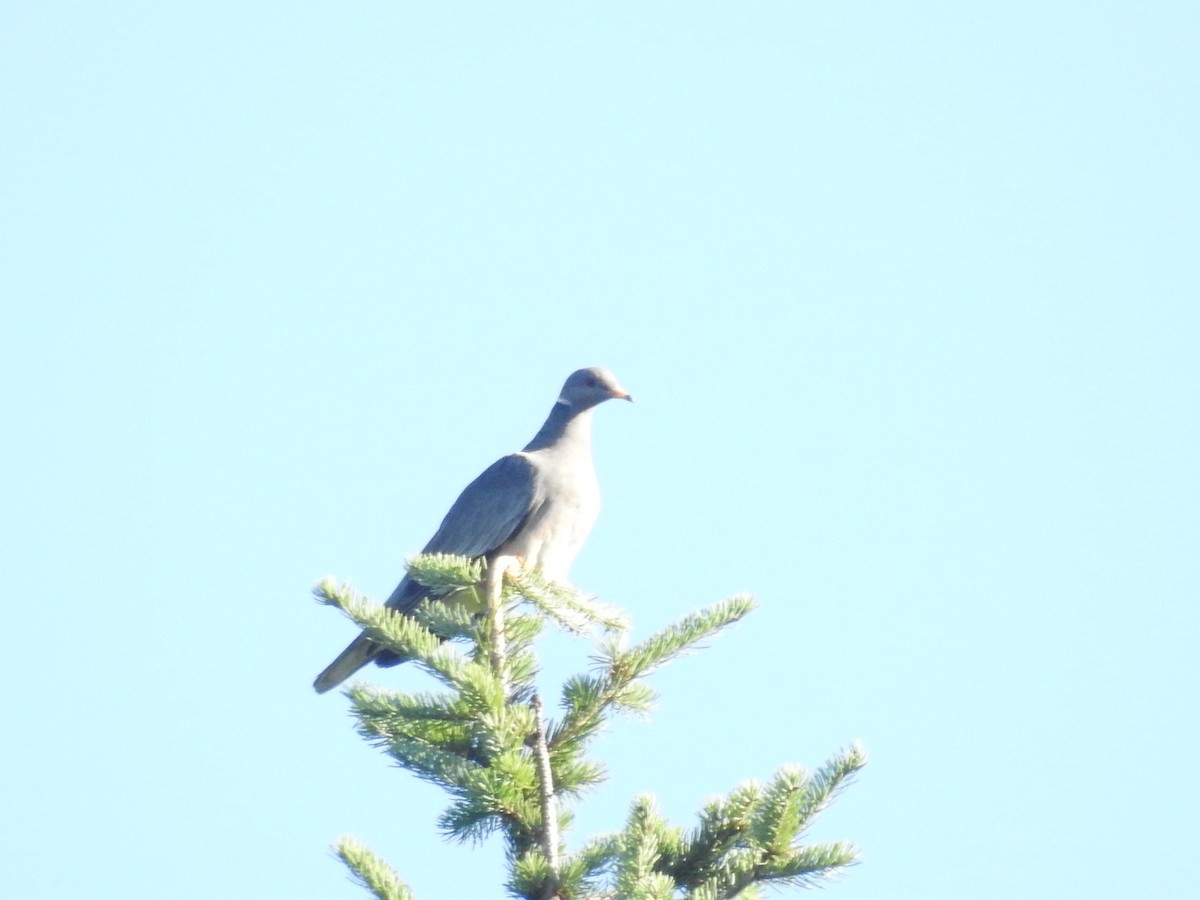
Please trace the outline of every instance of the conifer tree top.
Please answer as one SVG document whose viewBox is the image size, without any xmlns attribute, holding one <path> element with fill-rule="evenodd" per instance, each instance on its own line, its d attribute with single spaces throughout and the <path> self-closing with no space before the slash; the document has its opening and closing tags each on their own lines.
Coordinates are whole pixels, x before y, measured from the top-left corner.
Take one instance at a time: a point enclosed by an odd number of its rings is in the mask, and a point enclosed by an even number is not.
<svg viewBox="0 0 1200 900">
<path fill-rule="evenodd" d="M 407 658 L 436 681 L 440 690 L 406 694 L 358 684 L 347 690 L 361 735 L 387 752 L 403 769 L 444 789 L 451 801 L 438 823 L 445 835 L 461 840 L 501 836 L 507 849 L 509 895 L 524 900 L 649 900 L 747 898 L 760 896 L 760 885 L 813 887 L 857 861 L 857 848 L 846 842 L 810 844 L 800 842 L 815 819 L 866 762 L 865 752 L 854 744 L 811 773 L 797 766 L 782 766 L 767 782 L 747 781 L 707 804 L 690 830 L 667 823 L 649 795 L 635 798 L 622 830 L 570 845 L 571 807 L 606 779 L 603 766 L 588 755 L 595 738 L 620 711 L 648 714 L 655 697 L 645 680 L 653 671 L 706 642 L 753 610 L 753 600 L 742 594 L 698 611 L 630 646 L 626 639 L 627 620 L 616 610 L 531 572 L 517 571 L 496 585 L 501 589 L 487 598 L 487 613 L 473 616 L 465 606 L 427 601 L 405 616 L 366 600 L 328 579 L 316 588 L 318 598 L 345 611 L 373 641 Z M 590 670 L 563 683 L 557 713 L 545 708 L 538 692 L 534 640 L 549 621 L 586 636 L 596 634 Z M 438 598 L 474 588 L 487 580 L 484 563 L 451 556 L 424 556 L 410 562 L 410 574 Z M 411 900 L 413 894 L 394 871 L 356 839 L 342 838 L 335 848 L 356 879 L 380 900 Z"/>
</svg>

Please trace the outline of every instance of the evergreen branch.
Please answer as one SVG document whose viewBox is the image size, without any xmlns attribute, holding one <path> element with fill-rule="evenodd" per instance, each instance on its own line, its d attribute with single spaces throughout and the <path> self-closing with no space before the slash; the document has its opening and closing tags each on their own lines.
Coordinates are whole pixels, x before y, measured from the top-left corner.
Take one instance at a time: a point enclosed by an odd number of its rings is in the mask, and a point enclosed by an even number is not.
<svg viewBox="0 0 1200 900">
<path fill-rule="evenodd" d="M 627 650 L 621 650 L 616 640 L 606 641 L 597 660 L 605 670 L 598 676 L 575 676 L 564 685 L 562 702 L 567 711 L 562 721 L 552 728 L 550 742 L 552 750 L 570 744 L 582 743 L 595 736 L 603 726 L 605 712 L 612 708 L 644 713 L 652 706 L 654 693 L 646 686 L 636 683 L 638 679 L 747 615 L 755 607 L 752 598 L 744 594 L 735 596 L 691 615 Z"/>
<path fill-rule="evenodd" d="M 722 887 L 714 882 L 710 883 L 707 882 L 691 890 L 687 891 L 685 895 L 689 900 L 726 900 L 727 895 Z M 741 896 L 738 900 L 742 900 Z"/>
<path fill-rule="evenodd" d="M 635 798 L 624 832 L 617 836 L 615 859 L 615 896 L 627 900 L 670 900 L 674 897 L 675 883 L 669 875 L 658 870 L 661 843 L 669 828 L 658 814 L 650 796 Z"/>
<path fill-rule="evenodd" d="M 483 764 L 416 740 L 396 739 L 389 743 L 389 753 L 405 768 L 421 779 L 440 786 L 455 799 L 439 819 L 439 825 L 446 834 L 461 840 L 480 839 L 498 828 L 505 828 L 513 845 L 526 846 L 536 842 L 537 805 L 536 776 L 532 762 L 518 751 L 510 750 L 499 753 Z"/>
<path fill-rule="evenodd" d="M 403 767 L 422 779 L 437 785 L 456 795 L 466 793 L 478 783 L 477 771 L 482 767 L 479 763 L 467 758 L 462 754 L 441 748 L 424 741 L 400 736 L 389 738 L 387 746 L 388 752 Z"/>
<path fill-rule="evenodd" d="M 752 844 L 769 859 L 787 855 L 791 848 L 791 842 L 801 829 L 804 821 L 801 817 L 800 805 L 808 785 L 808 775 L 801 767 L 785 766 L 776 775 L 764 792 L 752 815 L 748 835 Z"/>
<path fill-rule="evenodd" d="M 380 900 L 415 900 L 411 890 L 388 865 L 376 856 L 362 843 L 350 837 L 342 837 L 335 844 L 335 852 L 351 872 L 355 880 L 373 894 Z"/>
<path fill-rule="evenodd" d="M 611 867 L 619 850 L 619 836 L 614 834 L 606 834 L 591 839 L 578 851 L 572 855 L 572 859 L 577 860 L 586 877 L 592 878 L 598 876 L 603 872 Z"/>
<path fill-rule="evenodd" d="M 337 607 L 364 630 L 372 640 L 412 661 L 450 687 L 490 697 L 493 707 L 503 703 L 503 690 L 489 684 L 489 668 L 467 659 L 446 644 L 415 617 L 401 613 L 370 601 L 348 586 L 336 584 L 326 578 L 313 590 L 321 602 Z"/>
<path fill-rule="evenodd" d="M 495 703 L 496 682 L 485 679 L 483 692 L 464 687 L 454 694 L 413 696 L 372 690 L 356 686 L 349 691 L 364 737 L 390 746 L 390 742 L 404 740 L 427 744 L 437 749 L 453 753 L 470 762 L 485 765 L 506 749 L 519 748 L 532 727 L 532 712 L 522 704 L 505 705 Z"/>
<path fill-rule="evenodd" d="M 858 858 L 858 850 L 853 844 L 846 842 L 836 842 L 831 844 L 815 845 L 797 849 L 785 859 L 760 863 L 754 875 L 755 881 L 768 881 L 789 886 L 810 887 L 836 876 L 847 867 L 856 863 Z"/>
<path fill-rule="evenodd" d="M 486 766 L 476 766 L 461 772 L 462 782 L 449 790 L 457 799 L 440 818 L 443 831 L 460 839 L 481 837 L 498 828 L 503 828 L 514 856 L 520 855 L 537 845 L 540 832 L 539 805 L 536 770 L 532 760 L 519 749 L 506 749 L 490 760 Z"/>
<path fill-rule="evenodd" d="M 701 816 L 700 824 L 676 852 L 664 851 L 658 869 L 670 875 L 692 900 L 743 897 L 760 882 L 806 887 L 835 875 L 857 860 L 857 850 L 848 842 L 802 847 L 794 842 L 867 759 L 860 746 L 855 745 L 828 761 L 815 776 L 796 766 L 783 767 L 765 788 L 751 781 L 735 789 L 728 797 L 708 803 Z"/>
<path fill-rule="evenodd" d="M 665 663 L 691 649 L 701 642 L 741 619 L 754 609 L 755 603 L 748 594 L 740 594 L 687 616 L 679 622 L 669 626 L 637 645 L 623 651 L 610 642 L 606 652 L 610 667 L 621 681 L 628 682 L 644 676 Z"/>
<path fill-rule="evenodd" d="M 538 663 L 536 657 L 530 650 L 523 648 L 515 652 L 511 646 L 507 661 L 509 677 L 509 694 L 510 702 L 520 705 L 528 702 L 534 688 L 534 682 L 538 672 Z"/>
<path fill-rule="evenodd" d="M 386 741 L 400 737 L 416 738 L 436 744 L 470 732 L 473 724 L 470 712 L 448 694 L 442 697 L 419 697 L 383 692 L 368 686 L 355 684 L 347 692 L 358 720 L 360 733 L 370 741 Z"/>
<path fill-rule="evenodd" d="M 710 801 L 702 812 L 699 823 L 682 844 L 681 851 L 675 858 L 664 860 L 665 864 L 680 884 L 687 887 L 694 887 L 714 878 L 722 869 L 729 854 L 745 843 L 754 811 L 762 801 L 763 791 L 758 782 L 750 781 L 737 787 L 726 797 Z"/>
<path fill-rule="evenodd" d="M 596 735 L 605 725 L 604 712 L 617 704 L 623 689 L 629 686 L 618 683 L 610 673 L 600 677 L 576 676 L 564 683 L 562 704 L 567 710 L 566 715 L 550 729 L 549 744 L 553 753 L 565 748 L 582 749 L 585 743 Z"/>
<path fill-rule="evenodd" d="M 409 559 L 406 563 L 407 570 L 414 580 L 429 589 L 431 596 L 440 597 L 457 590 L 475 588 L 484 578 L 484 566 L 481 560 L 456 555 L 436 554 L 420 554 Z"/>
<path fill-rule="evenodd" d="M 487 725 L 494 722 L 494 717 L 485 716 L 486 709 L 463 693 L 435 695 L 405 695 L 355 685 L 347 692 L 359 722 L 359 731 L 367 739 L 388 749 L 399 740 L 428 745 L 473 763 L 485 764 L 501 742 Z"/>
<path fill-rule="evenodd" d="M 856 742 L 847 749 L 826 762 L 808 782 L 799 811 L 800 823 L 798 833 L 802 833 L 806 829 L 813 818 L 830 804 L 842 790 L 850 784 L 854 775 L 867 764 L 867 755 L 865 749 Z"/>
<path fill-rule="evenodd" d="M 686 893 L 688 897 L 743 898 L 758 885 L 764 883 L 795 887 L 815 887 L 837 876 L 847 867 L 857 862 L 857 850 L 851 843 L 838 843 L 799 848 L 785 858 L 769 860 L 756 860 L 756 852 L 748 848 L 739 848 L 729 855 L 721 871 Z"/>
<path fill-rule="evenodd" d="M 323 605 L 331 606 L 345 612 L 347 606 L 370 603 L 365 597 L 348 584 L 339 583 L 331 576 L 324 576 L 312 589 L 312 595 L 317 602 Z"/>
<path fill-rule="evenodd" d="M 323 579 L 314 590 L 314 594 L 320 602 L 338 608 L 361 628 L 368 632 L 371 639 L 405 657 L 424 662 L 438 650 L 441 643 L 438 637 L 410 616 L 404 615 L 371 601 L 348 585 L 340 585 L 329 579 Z"/>
<path fill-rule="evenodd" d="M 409 613 L 434 634 L 447 640 L 463 639 L 472 640 L 477 639 L 478 617 L 477 597 L 469 589 L 451 593 L 440 599 L 424 599 Z"/>
<path fill-rule="evenodd" d="M 528 650 L 534 641 L 543 630 L 544 622 L 540 617 L 534 615 L 515 613 L 513 607 L 507 607 L 505 618 L 505 638 L 510 653 L 520 650 Z"/>
<path fill-rule="evenodd" d="M 579 635 L 591 634 L 596 626 L 608 632 L 625 632 L 629 626 L 628 619 L 622 612 L 568 586 L 547 580 L 536 570 L 522 570 L 512 575 L 513 588 L 517 594 L 531 603 L 541 612 L 566 630 Z"/>
<path fill-rule="evenodd" d="M 494 804 L 471 797 L 459 797 L 438 817 L 438 827 L 446 837 L 452 837 L 460 842 L 472 841 L 477 843 L 504 826 L 505 822 L 503 815 L 496 810 Z"/>
<path fill-rule="evenodd" d="M 448 693 L 435 694 L 426 692 L 411 694 L 389 691 L 369 685 L 355 684 L 347 692 L 360 719 L 370 721 L 392 721 L 446 723 L 456 725 L 469 725 L 476 710 L 459 695 Z"/>
<path fill-rule="evenodd" d="M 595 842 L 581 852 L 568 855 L 561 859 L 557 875 L 557 892 L 548 896 L 558 898 L 586 898 L 592 900 L 615 897 L 599 883 L 599 878 L 612 861 L 612 847 L 604 847 L 597 858 Z M 551 881 L 551 869 L 541 849 L 535 847 L 521 857 L 513 860 L 510 878 L 506 887 L 511 895 L 529 900 L 542 900 L 547 894 L 547 887 Z"/>
<path fill-rule="evenodd" d="M 552 880 L 552 870 L 541 848 L 533 847 L 526 853 L 513 860 L 510 877 L 506 886 L 511 895 L 529 900 L 541 900 L 545 893 L 545 888 Z"/>
</svg>

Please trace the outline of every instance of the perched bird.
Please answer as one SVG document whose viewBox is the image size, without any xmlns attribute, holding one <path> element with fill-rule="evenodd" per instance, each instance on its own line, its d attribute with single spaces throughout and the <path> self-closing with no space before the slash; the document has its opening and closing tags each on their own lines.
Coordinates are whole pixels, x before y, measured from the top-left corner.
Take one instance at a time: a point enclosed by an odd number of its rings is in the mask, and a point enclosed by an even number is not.
<svg viewBox="0 0 1200 900">
<path fill-rule="evenodd" d="M 497 460 L 463 490 L 422 552 L 459 555 L 491 561 L 500 557 L 518 557 L 526 567 L 537 567 L 547 580 L 563 580 L 589 533 L 599 512 L 600 496 L 591 453 L 591 425 L 593 408 L 613 397 L 633 401 L 610 371 L 596 366 L 571 373 L 542 428 L 522 450 Z M 371 661 L 383 666 L 395 665 L 406 660 L 374 642 L 363 632 L 315 679 L 314 688 L 319 694 L 331 690 Z M 423 587 L 406 574 L 386 602 L 387 607 L 407 614 L 427 595 Z"/>
</svg>

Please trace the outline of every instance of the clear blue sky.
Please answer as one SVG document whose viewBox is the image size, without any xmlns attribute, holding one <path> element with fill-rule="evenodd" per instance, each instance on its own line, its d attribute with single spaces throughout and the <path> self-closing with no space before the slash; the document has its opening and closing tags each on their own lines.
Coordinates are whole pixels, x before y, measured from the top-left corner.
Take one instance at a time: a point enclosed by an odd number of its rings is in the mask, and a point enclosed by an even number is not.
<svg viewBox="0 0 1200 900">
<path fill-rule="evenodd" d="M 633 794 L 653 790 L 672 821 L 686 825 L 706 797 L 790 761 L 812 766 L 859 738 L 873 761 L 811 835 L 859 842 L 866 860 L 828 894 L 841 900 L 1189 896 L 1197 840 L 1200 440 L 1200 7 L 1194 3 L 954 3 L 91 4 L 11 1 L 0 12 L 0 297 L 3 301 L 2 408 L 5 738 L 0 746 L 0 881 L 11 898 L 361 898 L 328 846 L 350 832 L 387 857 L 424 897 L 500 897 L 501 850 L 445 845 L 432 832 L 442 799 L 354 736 L 343 697 L 312 695 L 309 682 L 354 633 L 348 622 L 309 601 L 310 585 L 328 572 L 384 596 L 470 477 L 532 436 L 570 370 L 599 363 L 614 368 L 639 403 L 599 409 L 595 444 L 606 509 L 573 574 L 579 585 L 631 610 L 638 636 L 737 590 L 753 591 L 762 608 L 714 645 L 657 676 L 661 711 L 651 722 L 621 721 L 599 745 L 613 778 L 581 808 L 576 838 L 618 826 Z M 551 641 L 546 678 L 582 666 L 585 646 Z M 424 687 L 419 671 L 369 672 L 398 689 Z"/>
</svg>

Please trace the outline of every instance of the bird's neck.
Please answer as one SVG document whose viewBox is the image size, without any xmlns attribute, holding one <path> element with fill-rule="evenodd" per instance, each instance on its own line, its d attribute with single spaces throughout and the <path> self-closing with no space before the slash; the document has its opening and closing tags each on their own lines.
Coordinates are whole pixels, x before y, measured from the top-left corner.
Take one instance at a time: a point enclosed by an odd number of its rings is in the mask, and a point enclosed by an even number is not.
<svg viewBox="0 0 1200 900">
<path fill-rule="evenodd" d="M 524 448 L 525 452 L 540 450 L 556 443 L 559 447 L 581 448 L 586 451 L 590 449 L 592 409 L 579 410 L 563 402 L 556 402 L 545 422 L 533 440 Z"/>
</svg>

